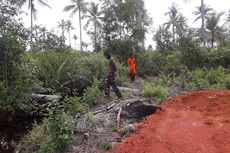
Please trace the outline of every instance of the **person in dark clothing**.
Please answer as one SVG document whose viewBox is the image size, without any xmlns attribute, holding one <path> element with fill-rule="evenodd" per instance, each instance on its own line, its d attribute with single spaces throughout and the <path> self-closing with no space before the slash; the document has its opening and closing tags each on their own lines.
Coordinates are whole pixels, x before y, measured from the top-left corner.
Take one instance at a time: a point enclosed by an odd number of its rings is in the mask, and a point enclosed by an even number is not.
<svg viewBox="0 0 230 153">
<path fill-rule="evenodd" d="M 120 90 L 117 88 L 115 80 L 117 68 L 116 67 L 115 61 L 114 60 L 109 52 L 104 52 L 104 56 L 109 60 L 109 65 L 107 71 L 107 76 L 105 84 L 105 95 L 109 96 L 110 94 L 110 86 L 111 86 L 113 90 L 116 94 L 119 97 L 117 98 L 122 98 L 122 96 Z"/>
</svg>

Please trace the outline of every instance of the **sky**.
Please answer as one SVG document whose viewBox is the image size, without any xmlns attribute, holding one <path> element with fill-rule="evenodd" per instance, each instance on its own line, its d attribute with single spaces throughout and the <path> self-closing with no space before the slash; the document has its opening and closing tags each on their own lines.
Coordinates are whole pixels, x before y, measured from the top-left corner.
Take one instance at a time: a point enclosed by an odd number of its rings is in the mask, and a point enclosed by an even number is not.
<svg viewBox="0 0 230 153">
<path fill-rule="evenodd" d="M 167 16 L 163 16 L 168 10 L 172 3 L 176 3 L 178 7 L 180 12 L 188 19 L 188 25 L 191 27 L 200 27 L 202 21 L 198 21 L 195 23 L 193 23 L 196 17 L 192 13 L 195 9 L 195 7 L 200 6 L 201 0 L 148 0 L 144 0 L 145 4 L 145 8 L 146 8 L 150 16 L 153 20 L 152 31 L 148 32 L 146 36 L 146 47 L 150 46 L 155 44 L 152 39 L 154 34 L 154 30 L 160 25 L 161 25 L 167 21 Z M 58 21 L 61 21 L 61 19 L 70 20 L 72 21 L 75 28 L 75 30 L 72 30 L 71 39 L 75 33 L 79 37 L 79 28 L 78 17 L 77 13 L 74 17 L 70 17 L 70 13 L 63 12 L 64 7 L 70 4 L 70 0 L 47 0 L 49 5 L 51 6 L 51 9 L 44 7 L 36 3 L 35 4 L 38 11 L 36 20 L 34 23 L 38 25 L 43 25 L 49 29 L 54 28 L 57 34 L 61 34 L 61 31 L 57 29 Z M 204 0 L 204 3 L 209 5 L 212 8 L 218 12 L 223 11 L 228 12 L 230 9 L 230 0 Z M 23 21 L 28 28 L 30 25 L 30 18 L 28 8 L 28 4 L 25 4 L 24 8 L 26 14 L 22 15 Z M 89 43 L 91 42 L 88 36 L 84 30 L 83 33 L 83 41 Z M 71 43 L 75 49 L 74 41 L 72 38 Z M 85 0 L 88 1 L 98 2 L 98 0 Z M 79 48 L 79 39 L 77 41 L 77 48 Z M 82 26 L 87 22 L 83 21 Z M 67 38 L 67 43 L 69 42 Z M 66 36 L 68 38 L 67 33 Z"/>
</svg>

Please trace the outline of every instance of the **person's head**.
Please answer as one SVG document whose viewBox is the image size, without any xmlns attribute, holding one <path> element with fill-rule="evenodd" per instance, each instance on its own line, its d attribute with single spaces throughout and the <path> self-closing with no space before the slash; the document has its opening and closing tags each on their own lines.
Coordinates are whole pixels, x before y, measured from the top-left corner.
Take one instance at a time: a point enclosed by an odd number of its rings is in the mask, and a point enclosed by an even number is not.
<svg viewBox="0 0 230 153">
<path fill-rule="evenodd" d="M 106 52 L 105 50 L 104 55 L 108 60 L 111 58 L 111 54 L 107 51 Z"/>
<path fill-rule="evenodd" d="M 134 56 L 132 53 L 128 56 L 131 57 L 133 58 Z"/>
</svg>

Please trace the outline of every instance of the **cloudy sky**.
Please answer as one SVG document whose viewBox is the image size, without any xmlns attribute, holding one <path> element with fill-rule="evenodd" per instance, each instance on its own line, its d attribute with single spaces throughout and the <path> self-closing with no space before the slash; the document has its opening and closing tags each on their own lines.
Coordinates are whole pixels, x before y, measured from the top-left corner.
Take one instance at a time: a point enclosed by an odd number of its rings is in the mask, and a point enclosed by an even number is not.
<svg viewBox="0 0 230 153">
<path fill-rule="evenodd" d="M 177 4 L 180 9 L 179 11 L 188 19 L 188 24 L 193 27 L 197 27 L 200 26 L 201 21 L 197 21 L 197 23 L 193 24 L 193 22 L 195 18 L 196 17 L 192 15 L 192 13 L 195 9 L 195 7 L 200 5 L 200 0 L 148 0 L 144 0 L 145 2 L 145 6 L 153 20 L 153 29 L 156 29 L 158 26 L 167 21 L 167 16 L 164 16 L 164 13 L 168 11 L 168 7 L 170 7 L 173 2 Z M 40 7 L 39 4 L 36 4 L 38 10 L 37 19 L 34 24 L 46 26 L 48 29 L 55 28 L 56 28 L 58 24 L 57 22 L 61 20 L 62 19 L 68 20 L 72 20 L 73 24 L 76 29 L 72 31 L 72 35 L 75 34 L 79 37 L 78 19 L 77 15 L 72 18 L 69 17 L 69 13 L 66 13 L 62 11 L 65 6 L 70 4 L 70 0 L 48 0 L 48 4 L 53 8 L 51 9 L 44 7 Z M 228 12 L 229 9 L 230 11 L 230 0 L 204 0 L 204 3 L 207 4 L 218 12 L 223 11 Z M 147 36 L 146 43 L 146 47 L 151 44 L 154 45 L 154 42 L 152 41 L 153 33 L 148 33 Z M 30 18 L 29 14 L 23 16 L 23 20 L 25 23 L 25 25 L 29 27 L 30 23 Z M 83 34 L 83 41 L 86 42 L 90 42 L 90 40 L 85 31 Z M 25 9 L 28 13 L 28 4 L 27 3 L 24 7 L 24 11 Z M 55 29 L 57 33 L 61 34 L 60 33 L 60 30 Z M 90 1 L 98 2 L 98 0 L 92 0 Z M 78 42 L 78 48 L 79 46 L 79 40 Z M 72 44 L 74 44 L 73 41 L 72 39 Z M 83 20 L 83 24 L 84 26 L 84 22 Z"/>
</svg>

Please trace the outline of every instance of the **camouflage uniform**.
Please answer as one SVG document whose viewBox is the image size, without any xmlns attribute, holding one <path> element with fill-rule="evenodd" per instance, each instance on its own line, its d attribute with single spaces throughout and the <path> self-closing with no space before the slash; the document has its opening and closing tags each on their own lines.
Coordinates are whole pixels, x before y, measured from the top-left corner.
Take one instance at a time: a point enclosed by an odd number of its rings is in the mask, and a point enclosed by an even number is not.
<svg viewBox="0 0 230 153">
<path fill-rule="evenodd" d="M 109 97 L 110 91 L 110 86 L 111 86 L 113 90 L 120 99 L 122 97 L 121 93 L 117 87 L 116 84 L 115 80 L 116 74 L 116 65 L 113 58 L 111 56 L 109 59 L 109 66 L 107 72 L 107 78 L 105 84 L 105 95 L 108 95 Z"/>
</svg>

